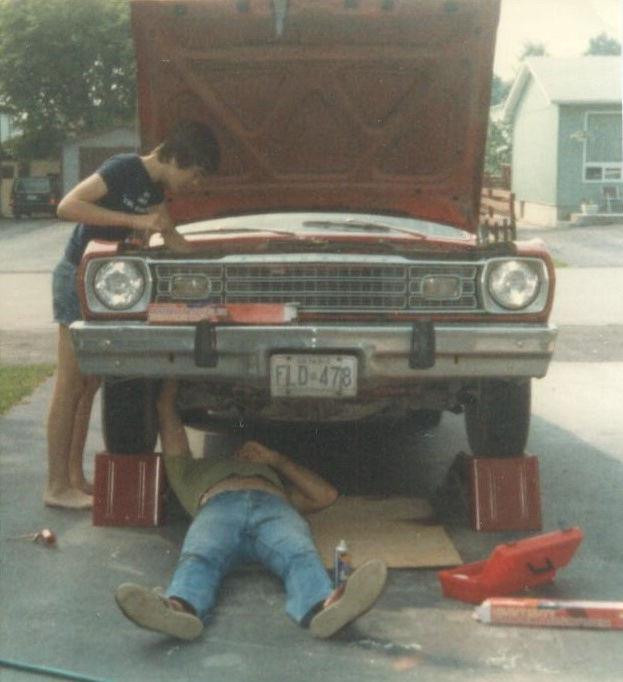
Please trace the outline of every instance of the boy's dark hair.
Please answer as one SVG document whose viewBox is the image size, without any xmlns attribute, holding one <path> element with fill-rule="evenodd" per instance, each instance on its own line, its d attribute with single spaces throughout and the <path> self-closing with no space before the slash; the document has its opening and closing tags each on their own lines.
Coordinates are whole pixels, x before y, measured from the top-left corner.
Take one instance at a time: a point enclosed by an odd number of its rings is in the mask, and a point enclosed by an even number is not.
<svg viewBox="0 0 623 682">
<path fill-rule="evenodd" d="M 177 122 L 168 133 L 164 140 L 157 148 L 157 156 L 160 161 L 165 162 L 175 160 L 179 168 L 187 168 L 193 166 L 200 167 L 209 173 L 215 173 L 218 169 L 220 161 L 220 151 L 217 139 L 209 126 L 197 121 L 186 120 Z"/>
</svg>

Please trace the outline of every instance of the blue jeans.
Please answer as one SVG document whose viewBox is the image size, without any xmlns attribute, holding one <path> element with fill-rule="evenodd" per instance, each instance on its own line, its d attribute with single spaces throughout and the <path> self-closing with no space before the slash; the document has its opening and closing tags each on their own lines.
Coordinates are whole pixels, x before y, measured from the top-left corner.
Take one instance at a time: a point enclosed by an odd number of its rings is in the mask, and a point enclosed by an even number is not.
<svg viewBox="0 0 623 682">
<path fill-rule="evenodd" d="M 176 596 L 193 606 L 198 616 L 204 621 L 213 606 L 222 579 L 231 568 L 244 563 L 258 561 L 282 579 L 286 593 L 286 611 L 297 623 L 304 624 L 312 610 L 332 592 L 332 584 L 315 547 L 308 524 L 292 506 L 280 496 L 257 490 L 236 490 L 223 492 L 210 499 L 200 508 L 187 533 L 177 567 L 166 593 L 168 597 Z"/>
</svg>

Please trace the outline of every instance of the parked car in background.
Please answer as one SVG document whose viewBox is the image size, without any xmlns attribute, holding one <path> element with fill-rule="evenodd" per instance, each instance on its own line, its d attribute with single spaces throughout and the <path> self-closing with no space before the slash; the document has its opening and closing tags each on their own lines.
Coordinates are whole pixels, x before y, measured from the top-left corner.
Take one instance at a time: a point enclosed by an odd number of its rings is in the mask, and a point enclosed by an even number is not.
<svg viewBox="0 0 623 682">
<path fill-rule="evenodd" d="M 35 214 L 56 215 L 56 209 L 60 199 L 58 184 L 55 179 L 47 176 L 30 176 L 15 179 L 11 192 L 11 207 L 13 215 L 16 219 L 31 216 Z"/>
<path fill-rule="evenodd" d="M 436 424 L 444 410 L 464 413 L 471 451 L 480 456 L 517 456 L 523 454 L 529 430 L 531 379 L 546 375 L 557 331 L 549 321 L 554 292 L 554 266 L 541 241 L 515 242 L 513 230 L 497 231 L 494 241 L 478 222 L 498 0 L 338 3 L 328 0 L 269 3 L 134 1 L 132 5 L 143 148 L 151 148 L 178 118 L 198 118 L 213 127 L 222 147 L 222 167 L 200 199 L 176 199 L 170 206 L 189 245 L 186 253 L 171 251 L 157 235 L 148 245 L 91 243 L 79 269 L 84 320 L 70 327 L 82 370 L 104 376 L 103 407 L 104 437 L 111 452 L 140 452 L 154 448 L 156 429 L 154 402 L 159 379 L 173 376 L 181 381 L 180 406 L 185 419 L 195 421 L 223 414 L 235 420 L 300 420 L 324 422 L 403 414 L 428 425 Z"/>
</svg>

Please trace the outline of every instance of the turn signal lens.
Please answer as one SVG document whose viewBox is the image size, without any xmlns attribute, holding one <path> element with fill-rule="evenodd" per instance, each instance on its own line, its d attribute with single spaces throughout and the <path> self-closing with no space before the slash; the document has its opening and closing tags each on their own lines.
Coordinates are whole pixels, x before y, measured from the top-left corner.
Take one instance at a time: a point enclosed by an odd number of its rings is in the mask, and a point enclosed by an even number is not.
<svg viewBox="0 0 623 682">
<path fill-rule="evenodd" d="M 210 293 L 212 288 L 210 279 L 204 275 L 200 274 L 184 274 L 180 275 L 176 275 L 172 278 L 171 285 L 171 293 L 174 298 L 185 299 L 201 299 L 207 297 Z"/>
<path fill-rule="evenodd" d="M 455 299 L 460 298 L 462 291 L 461 281 L 458 277 L 450 276 L 436 276 L 430 275 L 423 278 L 422 285 L 422 293 L 425 298 L 430 300 L 451 299 Z"/>
</svg>

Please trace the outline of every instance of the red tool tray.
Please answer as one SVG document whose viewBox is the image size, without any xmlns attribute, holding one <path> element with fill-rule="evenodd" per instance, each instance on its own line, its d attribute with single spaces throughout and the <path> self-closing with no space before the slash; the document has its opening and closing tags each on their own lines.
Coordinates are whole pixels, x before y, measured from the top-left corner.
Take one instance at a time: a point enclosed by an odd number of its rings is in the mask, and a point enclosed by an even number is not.
<svg viewBox="0 0 623 682">
<path fill-rule="evenodd" d="M 153 454 L 144 454 L 128 455 L 103 452 L 95 455 L 93 526 L 124 526 L 151 527 L 161 525 L 164 519 L 164 499 L 166 491 L 166 479 L 164 465 L 161 456 Z"/>
<path fill-rule="evenodd" d="M 438 576 L 444 596 L 471 603 L 479 603 L 488 597 L 505 596 L 552 581 L 556 574 L 556 570 L 568 564 L 583 538 L 581 529 L 574 527 L 569 529 L 543 534 L 522 540 L 497 546 L 487 560 L 463 565 L 459 567 L 438 572 Z"/>
</svg>

